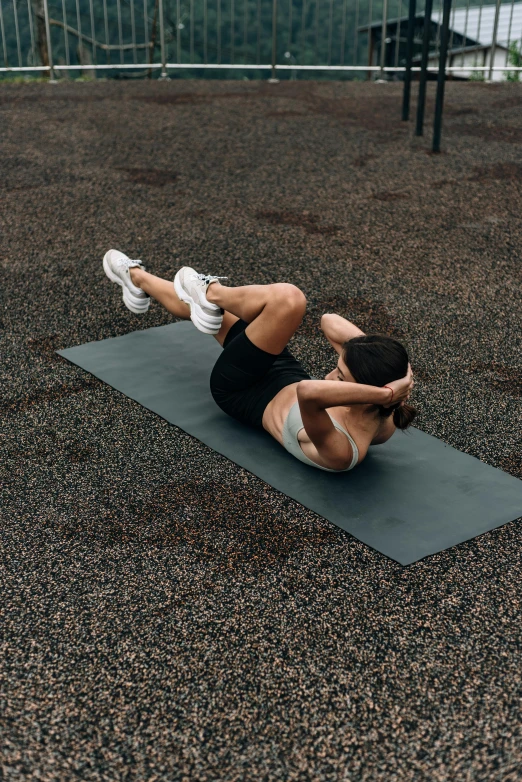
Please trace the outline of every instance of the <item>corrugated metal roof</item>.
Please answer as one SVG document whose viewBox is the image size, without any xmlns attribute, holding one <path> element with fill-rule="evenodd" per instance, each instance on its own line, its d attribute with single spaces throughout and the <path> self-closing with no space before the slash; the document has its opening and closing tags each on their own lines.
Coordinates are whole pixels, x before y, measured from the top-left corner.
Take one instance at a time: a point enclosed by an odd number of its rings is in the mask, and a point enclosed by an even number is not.
<svg viewBox="0 0 522 782">
<path fill-rule="evenodd" d="M 481 8 L 477 7 L 466 9 L 455 9 L 451 12 L 450 21 L 450 27 L 453 31 L 476 41 L 485 46 L 492 44 L 495 13 L 496 5 L 485 5 Z M 497 36 L 497 43 L 507 45 L 508 41 L 520 41 L 522 37 L 522 2 L 510 4 L 501 4 L 499 11 L 499 18 Z M 432 15 L 432 20 L 439 23 L 443 17 L 440 11 Z"/>
</svg>

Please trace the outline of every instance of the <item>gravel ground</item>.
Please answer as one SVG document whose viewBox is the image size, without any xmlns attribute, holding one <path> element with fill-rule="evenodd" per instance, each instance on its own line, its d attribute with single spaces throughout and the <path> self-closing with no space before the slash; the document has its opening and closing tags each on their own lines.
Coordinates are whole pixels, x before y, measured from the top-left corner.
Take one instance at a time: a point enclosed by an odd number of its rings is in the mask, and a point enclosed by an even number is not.
<svg viewBox="0 0 522 782">
<path fill-rule="evenodd" d="M 366 329 L 386 331 L 403 339 L 411 351 L 420 428 L 500 469 L 522 478 L 520 439 L 521 402 L 520 245 L 522 230 L 522 85 L 448 83 L 442 155 L 428 154 L 435 85 L 430 84 L 426 139 L 414 139 L 412 124 L 400 123 L 401 87 L 394 83 L 156 82 L 0 86 L 3 332 L 1 336 L 3 519 L 1 530 L 0 705 L 3 780 L 223 782 L 356 782 L 518 782 L 522 776 L 521 683 L 521 526 L 516 522 L 406 568 L 392 562 L 59 357 L 54 350 L 171 321 L 157 304 L 143 320 L 127 311 L 101 271 L 101 257 L 112 246 L 144 259 L 150 270 L 169 278 L 183 262 L 230 277 L 232 284 L 288 280 L 304 288 L 310 311 L 292 346 L 313 374 L 331 370 L 332 356 L 317 328 L 320 313 L 335 310 Z"/>
</svg>

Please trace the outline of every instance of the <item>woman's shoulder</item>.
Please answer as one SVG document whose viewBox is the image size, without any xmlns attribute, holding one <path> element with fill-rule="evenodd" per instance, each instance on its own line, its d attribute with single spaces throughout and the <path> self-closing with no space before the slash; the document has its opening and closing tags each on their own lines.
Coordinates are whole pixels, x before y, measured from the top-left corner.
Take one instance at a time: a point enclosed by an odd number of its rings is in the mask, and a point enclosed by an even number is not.
<svg viewBox="0 0 522 782">
<path fill-rule="evenodd" d="M 393 415 L 391 415 L 387 418 L 381 419 L 381 423 L 378 430 L 372 440 L 370 445 L 375 445 L 382 444 L 389 440 L 396 431 L 396 427 L 393 420 Z"/>
<path fill-rule="evenodd" d="M 374 445 L 382 444 L 389 440 L 396 430 L 392 415 L 387 418 L 375 417 L 375 412 L 368 410 L 364 410 L 360 407 L 356 406 L 353 408 L 344 408 L 344 416 L 337 419 L 354 438 L 358 445 L 360 450 L 366 452 L 369 446 Z M 332 409 L 327 412 L 333 412 Z"/>
</svg>

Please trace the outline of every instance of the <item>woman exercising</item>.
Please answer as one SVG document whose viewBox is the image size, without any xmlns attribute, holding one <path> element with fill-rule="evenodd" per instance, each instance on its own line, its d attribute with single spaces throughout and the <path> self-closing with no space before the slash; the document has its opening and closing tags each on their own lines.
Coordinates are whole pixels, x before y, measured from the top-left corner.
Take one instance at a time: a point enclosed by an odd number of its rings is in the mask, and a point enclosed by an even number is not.
<svg viewBox="0 0 522 782">
<path fill-rule="evenodd" d="M 108 277 L 123 288 L 123 301 L 136 314 L 148 312 L 151 296 L 177 318 L 188 319 L 203 333 L 214 335 L 224 349 L 211 372 L 210 385 L 213 398 L 224 412 L 243 423 L 264 428 L 288 451 L 302 462 L 320 469 L 339 472 L 350 470 L 363 460 L 370 446 L 386 442 L 398 428 L 407 429 L 417 413 L 407 402 L 414 384 L 406 350 L 399 341 L 387 336 L 365 333 L 337 314 L 322 315 L 321 329 L 338 355 L 337 366 L 324 380 L 313 380 L 288 350 L 287 344 L 301 323 L 306 307 L 305 295 L 292 284 L 249 285 L 235 288 L 222 285 L 219 277 L 200 274 L 190 267 L 179 269 L 173 283 L 147 273 L 141 261 L 132 260 L 118 250 L 110 250 L 104 257 L 103 266 Z"/>
</svg>

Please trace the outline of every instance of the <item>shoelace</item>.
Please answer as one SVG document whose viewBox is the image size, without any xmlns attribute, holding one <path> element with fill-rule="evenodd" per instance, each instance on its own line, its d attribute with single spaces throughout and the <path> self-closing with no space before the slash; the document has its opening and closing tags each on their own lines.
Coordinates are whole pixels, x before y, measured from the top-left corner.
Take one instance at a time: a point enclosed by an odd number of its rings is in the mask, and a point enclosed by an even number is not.
<svg viewBox="0 0 522 782">
<path fill-rule="evenodd" d="M 142 267 L 143 267 L 142 261 L 137 259 L 135 260 L 127 258 L 121 258 L 117 261 L 117 265 L 121 267 L 126 267 L 128 271 L 130 268 L 130 264 L 137 264 Z M 143 291 L 139 287 L 138 289 L 139 293 L 135 294 L 134 295 L 140 298 L 149 299 L 148 294 Z"/>
<path fill-rule="evenodd" d="M 199 280 L 207 284 L 211 282 L 223 279 L 228 279 L 228 277 L 222 277 L 211 275 L 207 275 L 200 273 L 193 275 L 190 278 Z"/>
<path fill-rule="evenodd" d="M 142 267 L 143 265 L 142 261 L 137 259 L 135 260 L 127 258 L 120 258 L 117 262 L 118 267 L 119 266 L 125 266 L 129 268 L 131 263 L 138 264 Z"/>
</svg>

